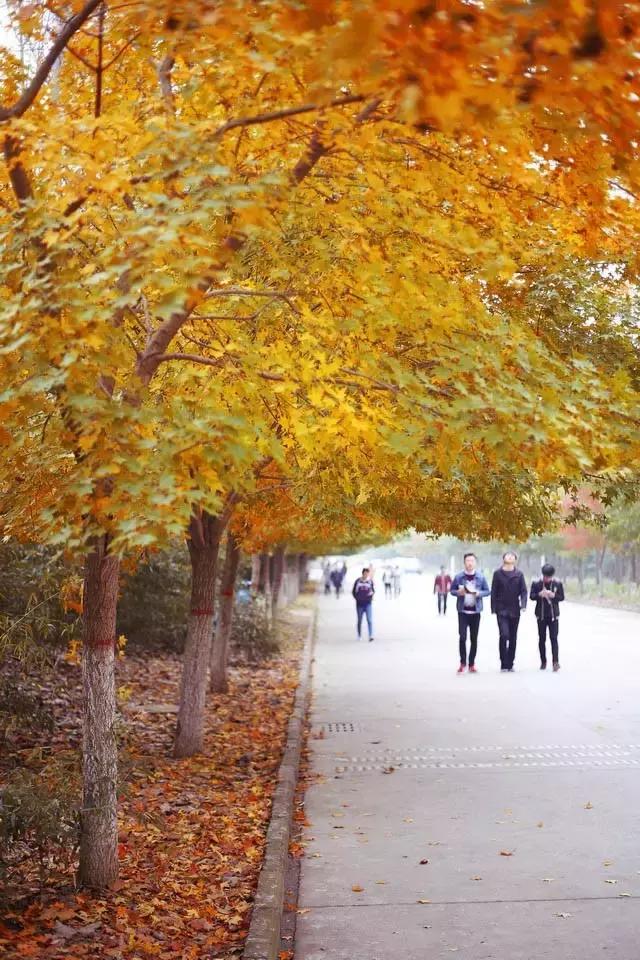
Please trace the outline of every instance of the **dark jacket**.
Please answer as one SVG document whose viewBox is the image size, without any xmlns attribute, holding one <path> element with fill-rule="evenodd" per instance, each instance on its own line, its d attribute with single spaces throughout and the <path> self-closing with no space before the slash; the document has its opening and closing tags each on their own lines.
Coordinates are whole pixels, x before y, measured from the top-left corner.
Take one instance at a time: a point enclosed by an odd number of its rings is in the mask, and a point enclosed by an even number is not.
<svg viewBox="0 0 640 960">
<path fill-rule="evenodd" d="M 490 591 L 486 578 L 480 572 L 476 571 L 475 576 L 475 586 L 477 590 L 475 608 L 475 613 L 481 613 L 483 609 L 483 597 L 488 596 Z M 451 584 L 450 592 L 456 596 L 459 588 L 464 585 L 466 575 L 464 571 L 455 576 Z M 464 612 L 464 597 L 457 596 L 457 608 L 458 612 Z"/>
<path fill-rule="evenodd" d="M 494 572 L 491 590 L 491 607 L 492 613 L 514 617 L 520 616 L 520 611 L 526 609 L 527 599 L 527 589 L 525 579 L 521 571 L 517 570 L 511 571 L 506 571 L 501 568 Z"/>
<path fill-rule="evenodd" d="M 358 606 L 366 606 L 372 601 L 375 590 L 373 583 L 371 579 L 365 580 L 361 577 L 358 577 L 355 581 L 352 590 L 352 595 L 355 599 Z M 366 584 L 369 589 L 366 595 L 359 596 L 358 588 L 360 584 Z M 366 591 L 362 591 L 363 595 Z"/>
<path fill-rule="evenodd" d="M 543 579 L 532 582 L 530 594 L 530 599 L 536 603 L 535 612 L 536 617 L 540 620 L 554 620 L 558 619 L 560 613 L 559 608 L 559 603 L 565 599 L 563 585 L 561 581 L 553 579 L 547 587 L 555 593 L 555 597 L 551 600 L 540 596 L 541 591 L 545 585 Z"/>
</svg>

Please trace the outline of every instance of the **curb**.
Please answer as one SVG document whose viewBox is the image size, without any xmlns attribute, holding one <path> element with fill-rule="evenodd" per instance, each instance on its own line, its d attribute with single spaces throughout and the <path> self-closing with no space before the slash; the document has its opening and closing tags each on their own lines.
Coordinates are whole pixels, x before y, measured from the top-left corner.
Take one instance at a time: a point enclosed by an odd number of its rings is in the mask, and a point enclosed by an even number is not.
<svg viewBox="0 0 640 960">
<path fill-rule="evenodd" d="M 317 612 L 315 608 L 312 613 L 300 663 L 299 680 L 292 712 L 288 724 L 286 744 L 278 774 L 267 835 L 264 860 L 259 877 L 249 929 L 243 953 L 243 960 L 277 960 L 281 947 L 280 933 L 294 804 L 310 689 L 312 654 Z"/>
</svg>

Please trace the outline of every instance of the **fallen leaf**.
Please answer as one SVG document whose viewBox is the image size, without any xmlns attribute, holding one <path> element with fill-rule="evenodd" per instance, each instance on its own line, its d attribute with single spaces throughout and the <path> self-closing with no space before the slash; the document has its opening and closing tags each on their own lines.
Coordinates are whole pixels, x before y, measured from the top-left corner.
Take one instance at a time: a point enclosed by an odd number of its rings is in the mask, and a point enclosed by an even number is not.
<svg viewBox="0 0 640 960">
<path fill-rule="evenodd" d="M 499 855 L 505 857 L 509 857 L 513 856 L 513 851 L 501 850 Z"/>
<path fill-rule="evenodd" d="M 431 900 L 427 899 L 418 899 L 416 902 L 420 904 L 430 904 L 431 902 Z"/>
<path fill-rule="evenodd" d="M 483 878 L 479 876 L 475 876 L 471 878 L 474 881 L 481 881 Z"/>
<path fill-rule="evenodd" d="M 544 822 L 540 821 L 535 825 L 539 828 L 543 828 L 544 826 Z"/>
<path fill-rule="evenodd" d="M 358 885 L 353 885 L 351 889 L 352 889 L 353 892 L 364 892 L 364 888 L 362 886 Z"/>
<path fill-rule="evenodd" d="M 426 859 L 422 859 L 418 862 L 422 865 L 425 865 L 429 863 L 429 860 L 425 858 Z"/>
<path fill-rule="evenodd" d="M 617 895 L 620 897 L 628 898 L 632 897 L 632 894 L 628 892 L 622 892 Z"/>
<path fill-rule="evenodd" d="M 617 884 L 617 880 L 615 879 L 606 878 L 604 881 L 605 883 L 612 884 Z"/>
<path fill-rule="evenodd" d="M 551 883 L 555 881 L 553 880 L 556 878 L 543 878 L 543 882 L 547 883 Z"/>
<path fill-rule="evenodd" d="M 614 861 L 610 860 L 604 860 L 603 862 L 603 866 L 608 867 L 612 865 Z"/>
<path fill-rule="evenodd" d="M 382 772 L 384 774 L 390 774 L 394 772 L 395 772 L 395 768 L 392 766 L 383 769 Z"/>
<path fill-rule="evenodd" d="M 593 809 L 593 804 L 589 801 L 584 805 L 584 809 L 588 810 Z"/>
<path fill-rule="evenodd" d="M 554 914 L 555 917 L 560 918 L 569 918 L 573 915 L 572 914 L 563 912 L 559 912 Z"/>
</svg>

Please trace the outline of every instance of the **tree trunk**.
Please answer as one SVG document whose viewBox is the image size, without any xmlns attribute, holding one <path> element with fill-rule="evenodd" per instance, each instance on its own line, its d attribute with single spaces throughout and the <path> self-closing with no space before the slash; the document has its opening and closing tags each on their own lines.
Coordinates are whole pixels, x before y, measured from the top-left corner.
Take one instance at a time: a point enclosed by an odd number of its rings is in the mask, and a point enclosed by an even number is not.
<svg viewBox="0 0 640 960">
<path fill-rule="evenodd" d="M 251 581 L 250 592 L 253 597 L 257 596 L 260 591 L 261 559 L 261 554 L 253 554 L 251 560 Z"/>
<path fill-rule="evenodd" d="M 298 566 L 299 588 L 300 592 L 304 587 L 308 579 L 307 556 L 304 552 L 298 555 Z"/>
<path fill-rule="evenodd" d="M 630 578 L 633 583 L 637 585 L 638 583 L 638 575 L 637 552 L 633 549 L 630 556 Z"/>
<path fill-rule="evenodd" d="M 579 583 L 579 587 L 580 595 L 584 595 L 584 568 L 583 557 L 579 556 L 577 560 L 577 575 Z"/>
<path fill-rule="evenodd" d="M 271 567 L 269 553 L 263 553 L 261 556 L 260 581 L 260 590 L 264 593 L 266 597 L 269 597 L 271 592 Z"/>
<path fill-rule="evenodd" d="M 115 679 L 115 635 L 120 561 L 118 557 L 109 555 L 107 537 L 102 537 L 94 543 L 85 563 L 84 583 L 82 666 L 84 723 L 82 760 L 83 766 L 83 804 L 81 816 L 80 860 L 78 878 L 80 884 L 99 889 L 112 885 L 118 878 L 117 835 L 117 746 L 115 730 L 116 712 Z"/>
<path fill-rule="evenodd" d="M 238 542 L 232 533 L 228 534 L 225 562 L 223 570 L 220 590 L 219 611 L 218 621 L 211 654 L 210 671 L 210 691 L 215 692 L 228 692 L 228 649 L 232 623 L 237 573 L 241 554 Z"/>
<path fill-rule="evenodd" d="M 616 584 L 621 585 L 623 580 L 624 557 L 620 553 L 616 553 L 614 559 L 614 577 Z"/>
<path fill-rule="evenodd" d="M 287 582 L 287 601 L 289 604 L 295 602 L 299 592 L 298 563 L 297 555 L 288 555 L 286 558 Z"/>
<path fill-rule="evenodd" d="M 174 756 L 178 758 L 186 757 L 202 751 L 204 739 L 204 725 L 207 677 L 213 635 L 216 574 L 219 546 L 227 518 L 216 517 L 204 512 L 193 518 L 190 524 L 188 544 L 192 575 L 190 612 L 188 622 L 178 714 L 174 747 Z"/>
<path fill-rule="evenodd" d="M 284 569 L 285 555 L 285 548 L 281 546 L 276 549 L 273 555 L 272 562 L 273 575 L 272 586 L 272 617 L 275 619 L 280 603 L 280 599 Z"/>
<path fill-rule="evenodd" d="M 599 592 L 600 596 L 604 596 L 604 585 L 603 568 L 606 549 L 606 542 L 601 549 L 596 550 L 596 580 L 599 587 Z"/>
</svg>

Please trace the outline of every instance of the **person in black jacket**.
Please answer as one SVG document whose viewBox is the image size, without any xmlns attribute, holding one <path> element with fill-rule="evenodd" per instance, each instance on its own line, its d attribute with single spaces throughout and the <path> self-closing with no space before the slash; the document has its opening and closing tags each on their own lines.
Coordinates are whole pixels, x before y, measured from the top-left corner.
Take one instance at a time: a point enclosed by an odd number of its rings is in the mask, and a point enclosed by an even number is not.
<svg viewBox="0 0 640 960">
<path fill-rule="evenodd" d="M 494 572 L 491 589 L 491 611 L 497 615 L 499 634 L 499 650 L 502 672 L 513 672 L 520 613 L 526 608 L 527 598 L 527 589 L 525 580 L 521 571 L 517 569 L 517 554 L 513 551 L 507 551 L 503 556 L 503 566 Z"/>
<path fill-rule="evenodd" d="M 548 629 L 551 646 L 553 668 L 554 672 L 560 670 L 558 644 L 559 618 L 559 603 L 565 599 L 562 581 L 554 579 L 555 569 L 552 564 L 545 564 L 542 568 L 542 579 L 532 582 L 530 595 L 530 599 L 536 603 L 535 612 L 538 624 L 539 648 L 541 663 L 541 670 L 545 670 L 547 665 L 546 652 L 546 634 Z"/>
</svg>

